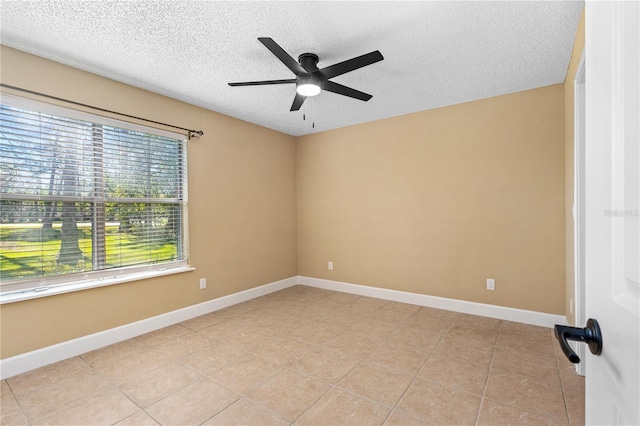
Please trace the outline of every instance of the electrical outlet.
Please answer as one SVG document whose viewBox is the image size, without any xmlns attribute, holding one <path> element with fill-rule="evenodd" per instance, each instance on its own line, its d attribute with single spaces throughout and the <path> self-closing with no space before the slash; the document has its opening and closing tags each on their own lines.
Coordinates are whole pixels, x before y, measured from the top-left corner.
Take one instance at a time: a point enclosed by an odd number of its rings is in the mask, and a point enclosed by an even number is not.
<svg viewBox="0 0 640 426">
<path fill-rule="evenodd" d="M 200 278 L 199 283 L 199 288 L 202 289 L 206 289 L 206 278 Z"/>
<path fill-rule="evenodd" d="M 570 306 L 569 304 L 570 313 L 573 314 L 573 300 L 574 299 L 570 298 Z"/>
<path fill-rule="evenodd" d="M 328 263 L 328 270 L 333 270 L 333 263 L 334 262 L 330 261 Z"/>
<path fill-rule="evenodd" d="M 491 290 L 491 291 L 495 290 L 495 279 L 488 279 L 486 280 L 487 290 Z"/>
</svg>

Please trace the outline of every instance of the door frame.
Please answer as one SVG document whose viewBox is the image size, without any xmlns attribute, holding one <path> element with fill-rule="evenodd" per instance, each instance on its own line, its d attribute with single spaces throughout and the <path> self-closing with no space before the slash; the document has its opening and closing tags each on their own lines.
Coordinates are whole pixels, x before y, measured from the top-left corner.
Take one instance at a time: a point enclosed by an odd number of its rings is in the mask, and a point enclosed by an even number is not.
<svg viewBox="0 0 640 426">
<path fill-rule="evenodd" d="M 585 131 L 586 127 L 585 118 L 585 54 L 584 49 L 574 78 L 574 189 L 573 217 L 574 251 L 574 300 L 571 305 L 574 309 L 574 323 L 576 327 L 581 327 L 586 323 L 585 284 Z M 577 342 L 571 342 L 580 359 L 584 359 L 586 352 L 586 346 Z M 585 362 L 574 365 L 579 375 L 585 376 Z"/>
</svg>

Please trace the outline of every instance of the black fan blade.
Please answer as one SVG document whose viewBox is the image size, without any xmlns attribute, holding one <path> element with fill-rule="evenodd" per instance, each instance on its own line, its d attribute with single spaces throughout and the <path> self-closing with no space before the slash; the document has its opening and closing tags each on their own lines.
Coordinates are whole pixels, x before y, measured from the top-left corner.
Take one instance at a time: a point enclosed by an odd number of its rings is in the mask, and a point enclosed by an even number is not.
<svg viewBox="0 0 640 426">
<path fill-rule="evenodd" d="M 283 84 L 296 83 L 296 79 L 285 79 L 283 80 L 270 80 L 264 81 L 244 82 L 228 83 L 229 86 L 249 86 L 264 85 Z"/>
<path fill-rule="evenodd" d="M 297 111 L 300 109 L 306 98 L 306 97 L 296 92 L 296 94 L 292 105 L 290 111 Z"/>
<path fill-rule="evenodd" d="M 328 79 L 377 62 L 384 59 L 382 55 L 378 50 L 367 54 L 338 63 L 321 69 L 319 71 L 324 77 Z"/>
<path fill-rule="evenodd" d="M 364 101 L 367 101 L 372 98 L 372 95 L 362 92 L 340 84 L 336 83 L 332 81 L 327 81 L 322 84 L 322 89 L 327 91 L 346 96 Z"/>
<path fill-rule="evenodd" d="M 272 39 L 267 37 L 262 37 L 257 39 L 266 47 L 297 76 L 304 76 L 308 75 L 305 69 L 296 61 L 285 51 Z"/>
</svg>

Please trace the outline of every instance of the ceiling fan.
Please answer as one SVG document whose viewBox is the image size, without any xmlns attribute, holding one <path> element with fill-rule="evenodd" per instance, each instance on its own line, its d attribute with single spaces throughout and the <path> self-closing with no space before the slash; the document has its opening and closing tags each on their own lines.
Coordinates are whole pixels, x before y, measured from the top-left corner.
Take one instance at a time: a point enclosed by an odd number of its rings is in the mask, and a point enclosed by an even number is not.
<svg viewBox="0 0 640 426">
<path fill-rule="evenodd" d="M 296 84 L 296 94 L 290 111 L 298 111 L 307 97 L 317 95 L 323 90 L 365 101 L 371 99 L 372 95 L 354 89 L 329 80 L 332 78 L 385 59 L 379 51 L 371 52 L 321 69 L 317 68 L 318 56 L 312 53 L 304 53 L 299 56 L 297 62 L 272 39 L 267 37 L 257 38 L 267 48 L 286 66 L 295 74 L 296 78 L 288 79 L 245 82 L 227 83 L 231 86 L 250 86 L 280 84 Z"/>
</svg>

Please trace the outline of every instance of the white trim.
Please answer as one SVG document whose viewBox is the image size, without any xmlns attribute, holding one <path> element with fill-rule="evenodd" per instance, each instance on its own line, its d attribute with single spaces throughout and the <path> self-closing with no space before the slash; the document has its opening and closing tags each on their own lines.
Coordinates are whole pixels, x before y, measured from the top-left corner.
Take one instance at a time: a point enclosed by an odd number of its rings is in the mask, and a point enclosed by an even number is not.
<svg viewBox="0 0 640 426">
<path fill-rule="evenodd" d="M 565 316 L 485 304 L 400 291 L 301 276 L 297 276 L 274 282 L 146 319 L 18 355 L 0 360 L 0 379 L 4 379 L 75 356 L 116 343 L 243 302 L 298 284 L 359 295 L 476 315 L 542 326 L 551 328 L 555 324 L 567 325 Z"/>
<path fill-rule="evenodd" d="M 585 130 L 586 126 L 585 119 L 585 53 L 583 49 L 574 80 L 574 215 L 574 300 L 574 324 L 577 328 L 586 325 L 584 276 L 585 266 L 584 260 L 585 256 L 585 193 Z M 578 344 L 578 342 L 569 342 L 581 360 L 586 357 L 586 345 Z M 584 362 L 575 364 L 576 372 L 582 376 L 586 375 Z"/>
<path fill-rule="evenodd" d="M 78 338 L 8 358 L 0 360 L 0 379 L 4 379 L 44 366 L 128 339 L 205 314 L 215 311 L 261 296 L 290 287 L 297 284 L 297 277 L 291 277 L 286 279 L 274 282 L 191 306 L 100 332 Z"/>
<path fill-rule="evenodd" d="M 32 287 L 20 290 L 9 291 L 0 295 L 0 305 L 67 293 L 140 280 L 186 272 L 194 271 L 196 268 L 187 266 L 185 261 L 183 266 L 165 267 L 161 269 L 154 269 L 146 271 L 120 274 L 127 268 L 108 271 L 99 271 L 94 275 L 85 275 L 92 278 L 81 280 L 77 280 L 62 284 L 56 284 L 54 279 L 51 286 L 46 285 L 46 281 L 40 286 Z M 149 265 L 148 267 L 156 267 L 159 265 Z M 58 279 L 57 282 L 63 282 L 63 279 Z"/>
<path fill-rule="evenodd" d="M 552 328 L 556 324 L 567 325 L 566 316 L 500 306 L 447 298 L 367 286 L 315 278 L 298 276 L 298 284 L 359 295 L 400 302 L 469 314 L 523 323 Z"/>
</svg>

